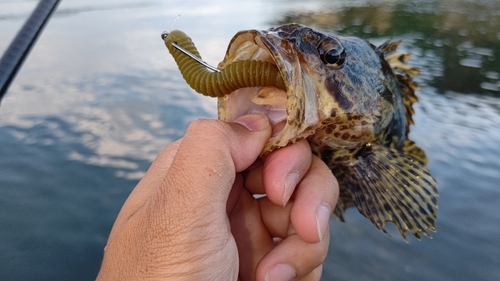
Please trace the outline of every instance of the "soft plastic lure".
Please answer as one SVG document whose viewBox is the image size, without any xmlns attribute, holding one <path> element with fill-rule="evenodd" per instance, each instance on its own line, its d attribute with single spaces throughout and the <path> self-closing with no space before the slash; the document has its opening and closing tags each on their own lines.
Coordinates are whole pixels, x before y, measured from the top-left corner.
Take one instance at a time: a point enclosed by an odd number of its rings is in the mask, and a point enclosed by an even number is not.
<svg viewBox="0 0 500 281">
<path fill-rule="evenodd" d="M 165 32 L 161 34 L 166 46 L 176 62 L 186 82 L 197 92 L 210 97 L 223 97 L 240 88 L 272 86 L 285 90 L 285 86 L 278 69 L 275 65 L 269 62 L 254 60 L 244 60 L 236 61 L 230 64 L 224 70 L 219 70 L 203 62 L 199 53 L 191 39 L 183 32 L 179 30 L 174 30 L 169 33 Z"/>
</svg>

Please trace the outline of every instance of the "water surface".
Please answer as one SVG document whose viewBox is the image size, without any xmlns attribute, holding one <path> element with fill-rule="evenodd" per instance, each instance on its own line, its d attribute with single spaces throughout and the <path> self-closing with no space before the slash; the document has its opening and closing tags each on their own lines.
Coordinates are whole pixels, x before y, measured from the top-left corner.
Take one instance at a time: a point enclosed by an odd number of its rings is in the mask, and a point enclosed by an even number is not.
<svg viewBox="0 0 500 281">
<path fill-rule="evenodd" d="M 158 152 L 167 144 L 181 137 L 189 123 L 196 118 L 216 118 L 215 100 L 197 95 L 187 87 L 160 38 L 161 31 L 170 29 L 171 22 L 179 13 L 182 17 L 173 25 L 191 36 L 207 62 L 215 64 L 221 60 L 230 39 L 237 31 L 245 29 L 265 29 L 283 23 L 298 22 L 326 31 L 358 36 L 379 44 L 389 39 L 404 40 L 401 49 L 414 54 L 410 62 L 424 72 L 416 78 L 420 86 L 411 136 L 428 154 L 431 171 L 438 181 L 440 193 L 437 228 L 432 240 L 425 238 L 420 242 L 411 237 L 406 244 L 390 225 L 391 238 L 384 235 L 353 209 L 347 211 L 345 224 L 331 219 L 332 240 L 327 260 L 324 265 L 323 280 L 495 280 L 500 274 L 500 220 L 498 183 L 500 178 L 500 4 L 496 1 L 307 1 L 210 1 L 62 1 L 0 106 L 0 275 L 0 280 L 93 280 L 97 274 L 107 236 L 120 207 Z M 0 1 L 0 52 L 4 51 L 38 1 Z"/>
</svg>

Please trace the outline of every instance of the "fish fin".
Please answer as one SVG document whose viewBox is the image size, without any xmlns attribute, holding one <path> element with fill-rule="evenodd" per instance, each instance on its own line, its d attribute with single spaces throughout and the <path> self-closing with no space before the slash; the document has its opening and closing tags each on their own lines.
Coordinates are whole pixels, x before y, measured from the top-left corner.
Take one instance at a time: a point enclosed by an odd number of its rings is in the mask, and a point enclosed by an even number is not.
<svg viewBox="0 0 500 281">
<path fill-rule="evenodd" d="M 406 74 L 411 77 L 413 77 L 420 74 L 421 73 L 418 69 L 411 67 L 408 63 L 411 56 L 411 54 L 403 53 L 396 53 L 394 54 L 387 55 L 386 54 L 385 59 L 389 64 L 395 73 L 402 73 Z"/>
<path fill-rule="evenodd" d="M 402 40 L 394 41 L 388 40 L 379 46 L 375 48 L 375 51 L 384 56 L 384 57 L 390 54 L 395 52 L 399 45 L 401 44 Z"/>
<path fill-rule="evenodd" d="M 415 124 L 412 117 L 415 112 L 413 108 L 413 104 L 418 101 L 418 99 L 415 94 L 415 92 L 418 87 L 418 85 L 414 82 L 412 78 L 407 76 L 398 74 L 396 77 L 399 86 L 403 93 L 402 98 L 403 104 L 405 108 L 405 114 L 407 122 L 406 127 L 406 134 L 408 134 L 410 129 L 410 125 Z"/>
<path fill-rule="evenodd" d="M 333 211 L 333 214 L 339 221 L 344 222 L 345 222 L 344 214 L 345 208 L 343 205 L 341 200 L 339 198 L 339 202 L 338 200 L 337 203 Z"/>
<path fill-rule="evenodd" d="M 395 53 L 398 47 L 401 44 L 402 40 L 396 41 L 392 41 L 388 40 L 381 45 L 376 48 L 375 51 L 385 58 L 386 61 L 390 66 L 395 73 L 403 73 L 411 77 L 417 76 L 421 72 L 417 69 L 412 67 L 408 64 L 411 54 L 403 53 Z"/>
<path fill-rule="evenodd" d="M 412 140 L 406 139 L 403 145 L 402 150 L 403 154 L 405 154 L 411 156 L 412 158 L 420 163 L 425 166 L 428 162 L 427 157 L 425 151 L 416 145 Z"/>
<path fill-rule="evenodd" d="M 335 176 L 339 185 L 339 197 L 337 203 L 333 212 L 333 215 L 339 219 L 340 221 L 345 222 L 344 215 L 344 211 L 348 208 L 354 206 L 353 200 L 351 195 L 345 184 L 346 178 L 344 172 L 337 166 L 339 165 L 335 165 L 330 168 L 332 172 Z"/>
<path fill-rule="evenodd" d="M 393 222 L 406 241 L 405 232 L 410 232 L 420 240 L 420 234 L 430 237 L 428 230 L 435 231 L 435 226 L 438 192 L 436 186 L 436 182 L 424 165 L 411 157 L 400 152 L 395 149 L 375 144 L 366 144 L 358 153 L 358 160 L 350 165 L 343 165 L 338 167 L 343 171 L 346 178 L 345 183 L 359 212 L 371 221 L 374 225 L 385 233 L 385 222 Z"/>
<path fill-rule="evenodd" d="M 407 120 L 406 132 L 408 135 L 409 131 L 410 125 L 415 123 L 414 122 L 412 117 L 415 112 L 413 108 L 413 104 L 417 102 L 418 98 L 416 97 L 415 92 L 418 88 L 418 85 L 413 81 L 413 77 L 421 73 L 420 71 L 408 65 L 408 62 L 411 55 L 409 54 L 396 53 L 386 56 L 386 60 L 389 64 L 395 74 L 396 79 L 399 87 L 403 93 L 402 98 L 405 109 L 406 120 Z"/>
<path fill-rule="evenodd" d="M 375 49 L 384 58 L 391 68 L 395 76 L 399 86 L 403 93 L 402 97 L 406 112 L 406 121 L 407 119 L 406 133 L 409 133 L 410 124 L 414 124 L 412 116 L 414 113 L 413 104 L 418 101 L 415 92 L 419 86 L 413 81 L 413 77 L 420 74 L 419 70 L 410 66 L 409 61 L 411 54 L 401 53 L 395 53 L 397 48 L 402 41 L 387 41 Z"/>
</svg>

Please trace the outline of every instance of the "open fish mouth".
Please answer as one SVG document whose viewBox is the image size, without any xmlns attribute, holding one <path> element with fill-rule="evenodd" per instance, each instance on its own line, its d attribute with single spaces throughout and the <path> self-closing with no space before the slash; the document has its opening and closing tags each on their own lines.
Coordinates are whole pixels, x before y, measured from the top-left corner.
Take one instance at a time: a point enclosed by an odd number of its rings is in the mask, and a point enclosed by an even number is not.
<svg viewBox="0 0 500 281">
<path fill-rule="evenodd" d="M 292 46 L 292 42 L 283 39 L 283 34 L 286 30 L 271 29 L 266 31 L 253 30 L 241 31 L 234 36 L 230 43 L 224 59 L 217 67 L 221 70 L 236 61 L 245 60 L 265 61 L 274 64 L 278 69 L 284 84 L 284 89 L 273 86 L 254 87 L 240 88 L 218 99 L 218 107 L 219 119 L 230 122 L 241 116 L 254 113 L 267 115 L 272 127 L 272 135 L 263 151 L 263 155 L 279 147 L 283 147 L 313 134 L 320 120 L 318 115 L 317 100 L 313 85 L 305 78 L 300 61 L 300 57 Z"/>
<path fill-rule="evenodd" d="M 225 120 L 230 121 L 234 120 L 240 116 L 248 114 L 263 114 L 267 116 L 272 126 L 272 137 L 278 136 L 283 130 L 286 125 L 287 118 L 286 103 L 287 98 L 286 91 L 271 86 L 265 87 L 245 88 L 234 91 L 229 98 L 227 98 L 225 102 L 227 107 Z"/>
</svg>

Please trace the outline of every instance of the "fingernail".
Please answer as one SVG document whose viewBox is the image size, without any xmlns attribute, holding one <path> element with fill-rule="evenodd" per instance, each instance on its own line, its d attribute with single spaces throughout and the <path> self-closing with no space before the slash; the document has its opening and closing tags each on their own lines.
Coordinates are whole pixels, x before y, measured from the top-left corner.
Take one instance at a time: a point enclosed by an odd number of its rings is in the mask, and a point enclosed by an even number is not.
<svg viewBox="0 0 500 281">
<path fill-rule="evenodd" d="M 264 130 L 268 125 L 269 127 L 269 122 L 266 116 L 261 114 L 251 114 L 242 116 L 233 121 L 247 128 L 248 130 L 253 131 L 259 131 Z"/>
<path fill-rule="evenodd" d="M 325 234 L 329 221 L 330 215 L 331 217 L 332 212 L 331 208 L 327 205 L 326 204 L 322 204 L 317 207 L 316 212 L 316 219 L 318 236 L 320 241 L 322 240 Z"/>
<path fill-rule="evenodd" d="M 299 173 L 295 172 L 291 172 L 286 176 L 284 186 L 285 184 L 284 193 L 282 198 L 282 202 L 283 206 L 285 206 L 289 200 L 291 196 L 293 190 L 294 190 L 300 179 Z"/>
<path fill-rule="evenodd" d="M 265 277 L 265 281 L 289 281 L 294 279 L 296 275 L 295 270 L 290 266 L 286 264 L 276 264 L 278 265 L 274 265 L 271 269 L 269 269 Z"/>
</svg>

